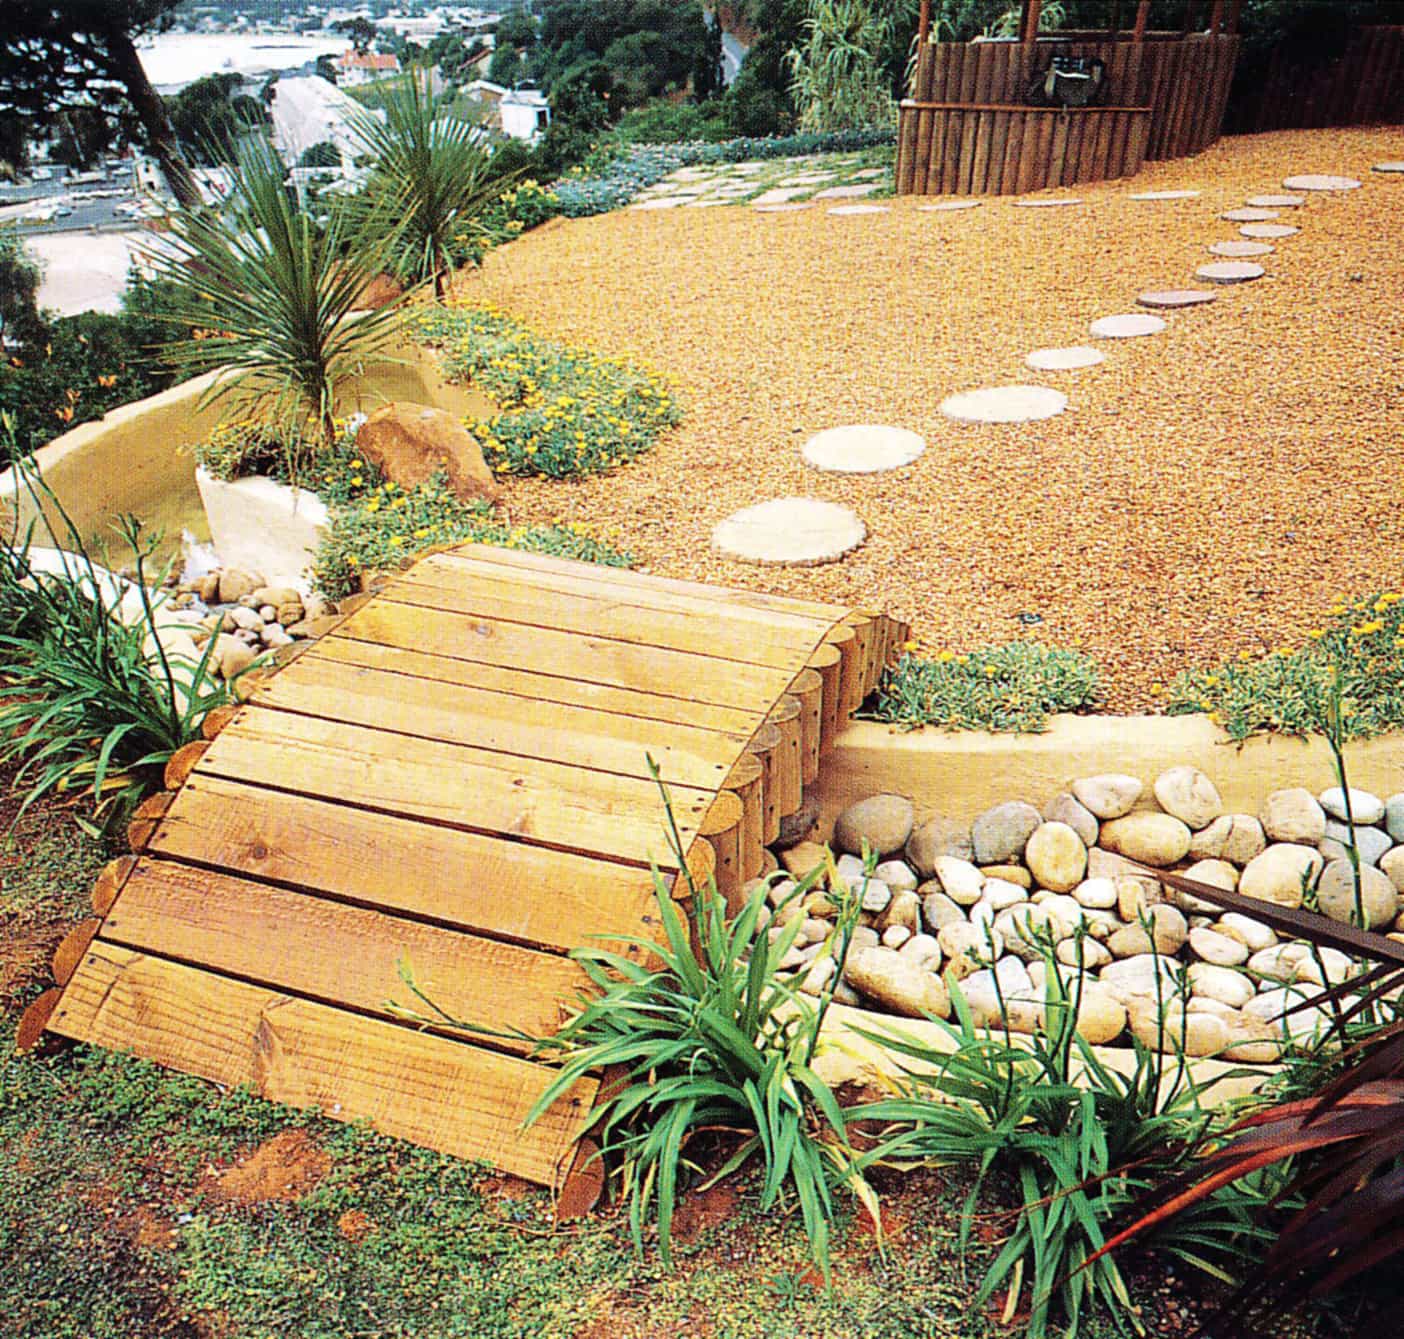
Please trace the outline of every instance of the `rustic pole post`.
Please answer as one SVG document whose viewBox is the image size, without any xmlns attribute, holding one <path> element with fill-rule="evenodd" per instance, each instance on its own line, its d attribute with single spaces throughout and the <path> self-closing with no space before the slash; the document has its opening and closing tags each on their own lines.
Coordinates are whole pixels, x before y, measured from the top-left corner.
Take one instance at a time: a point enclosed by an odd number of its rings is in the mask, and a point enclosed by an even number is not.
<svg viewBox="0 0 1404 1339">
<path fill-rule="evenodd" d="M 918 54 L 925 47 L 929 39 L 931 16 L 931 0 L 922 0 L 920 9 L 919 26 L 917 38 Z"/>
<path fill-rule="evenodd" d="M 1023 43 L 1031 43 L 1037 41 L 1042 4 L 1042 0 L 1024 0 L 1020 39 Z"/>
<path fill-rule="evenodd" d="M 1147 28 L 1150 9 L 1150 0 L 1139 0 L 1132 40 L 1136 44 L 1143 44 Z"/>
<path fill-rule="evenodd" d="M 1231 35 L 1237 35 L 1239 31 L 1242 7 L 1242 0 L 1231 0 L 1227 25 L 1227 32 Z"/>
<path fill-rule="evenodd" d="M 1115 41 L 1119 34 L 1121 26 L 1122 0 L 1113 0 L 1108 38 L 1110 40 Z"/>
<path fill-rule="evenodd" d="M 1193 29 L 1194 14 L 1196 6 L 1196 0 L 1185 0 L 1182 34 L 1187 36 Z"/>
<path fill-rule="evenodd" d="M 1213 0 L 1209 30 L 1211 35 L 1216 36 L 1221 32 L 1223 26 L 1224 10 L 1224 0 Z"/>
</svg>

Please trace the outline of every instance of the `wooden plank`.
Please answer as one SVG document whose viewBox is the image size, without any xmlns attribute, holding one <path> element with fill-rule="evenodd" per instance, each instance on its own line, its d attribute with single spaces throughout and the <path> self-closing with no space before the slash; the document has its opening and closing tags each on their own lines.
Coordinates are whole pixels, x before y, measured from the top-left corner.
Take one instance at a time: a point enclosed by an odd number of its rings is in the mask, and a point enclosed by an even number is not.
<svg viewBox="0 0 1404 1339">
<path fill-rule="evenodd" d="M 652 934 L 654 901 L 651 872 L 635 866 L 388 815 L 200 774 L 189 781 L 150 844 L 152 854 L 201 864 L 468 931 L 564 951 L 587 943 L 592 935 Z"/>
<path fill-rule="evenodd" d="M 102 927 L 101 940 L 365 1014 L 393 1017 L 389 1004 L 428 1014 L 398 974 L 401 962 L 410 965 L 417 986 L 451 1018 L 500 1030 L 516 1030 L 543 1037 L 559 1029 L 563 1008 L 590 985 L 584 973 L 570 958 L 488 939 L 174 862 L 146 860 L 129 881 L 120 903 Z M 522 1042 L 496 1038 L 483 1044 L 523 1052 L 529 1048 Z"/>
<path fill-rule="evenodd" d="M 1068 153 L 1068 139 L 1070 118 L 1064 115 L 1059 115 L 1054 122 L 1052 141 L 1049 153 L 1046 185 L 1056 187 L 1064 184 L 1064 174 Z"/>
<path fill-rule="evenodd" d="M 702 596 L 715 605 L 738 606 L 744 609 L 757 609 L 818 620 L 836 620 L 844 612 L 842 607 L 741 589 L 655 576 L 620 568 L 607 568 L 597 565 L 516 550 L 469 544 L 445 553 L 443 557 L 495 564 L 537 573 L 594 577 L 611 587 L 622 590 Z"/>
<path fill-rule="evenodd" d="M 915 190 L 915 122 L 920 113 L 906 105 L 904 101 L 898 108 L 898 123 L 894 172 L 894 192 L 899 196 L 912 194 Z"/>
<path fill-rule="evenodd" d="M 314 662 L 331 662 L 375 668 L 449 684 L 466 684 L 540 703 L 557 703 L 664 723 L 674 723 L 748 736 L 769 707 L 769 701 L 754 707 L 730 707 L 567 678 L 505 666 L 481 665 L 398 646 L 335 638 L 322 638 L 304 658 L 310 668 Z"/>
<path fill-rule="evenodd" d="M 772 700 L 783 690 L 794 669 L 727 662 L 724 666 L 708 657 L 459 614 L 435 611 L 431 614 L 415 606 L 377 599 L 348 619 L 333 639 L 349 638 L 412 649 L 475 663 L 563 676 L 594 683 L 704 701 L 726 706 L 745 707 L 762 700 Z"/>
<path fill-rule="evenodd" d="M 590 595 L 541 588 L 512 578 L 473 577 L 469 580 L 429 561 L 394 582 L 380 599 L 516 624 L 560 630 L 750 664 L 792 666 L 795 655 L 807 653 L 827 629 L 811 622 L 781 626 L 770 613 L 751 620 L 731 617 L 726 608 L 671 610 L 641 605 L 606 591 Z"/>
<path fill-rule="evenodd" d="M 1068 118 L 1066 152 L 1061 180 L 1063 185 L 1072 185 L 1086 179 L 1082 172 L 1082 146 L 1085 128 L 1091 125 L 1095 137 L 1095 124 L 1101 117 L 1084 117 Z"/>
<path fill-rule="evenodd" d="M 974 145 L 979 115 L 966 109 L 961 116 L 961 136 L 958 154 L 958 172 L 955 189 L 960 194 L 977 193 L 973 182 Z M 960 101 L 968 106 L 976 104 L 975 91 L 979 75 L 981 51 L 979 46 L 968 47 L 961 74 Z"/>
<path fill-rule="evenodd" d="M 1022 169 L 1022 160 L 1025 130 L 1029 119 L 1021 112 L 1010 112 L 1006 139 L 1005 160 L 1001 176 L 1001 194 L 1012 194 L 1017 192 L 1020 173 Z"/>
<path fill-rule="evenodd" d="M 651 855 L 665 861 L 664 812 L 658 789 L 649 781 L 580 769 L 548 761 L 522 758 L 284 713 L 256 710 L 222 732 L 194 774 L 265 783 L 296 793 L 592 854 L 643 862 Z M 672 786 L 673 816 L 687 841 L 710 801 L 710 792 L 683 786 Z"/>
<path fill-rule="evenodd" d="M 555 1075 L 543 1066 L 408 1027 L 361 1017 L 108 944 L 89 952 L 50 1020 L 51 1031 L 93 1044 L 130 1051 L 146 1059 L 231 1087 L 247 1084 L 264 1097 L 300 1108 L 315 1106 L 339 1121 L 367 1120 L 380 1132 L 464 1158 L 488 1160 L 505 1171 L 545 1184 L 552 1184 L 576 1134 L 587 1125 L 596 1082 L 584 1079 L 528 1132 L 520 1129 L 526 1113 Z"/>
<path fill-rule="evenodd" d="M 716 789 L 743 748 L 746 738 L 691 726 L 646 721 L 633 716 L 617 716 L 583 707 L 533 701 L 521 697 L 318 659 L 304 671 L 279 674 L 260 697 L 259 706 L 383 729 L 410 736 L 461 744 L 506 754 L 552 760 L 583 768 L 649 778 L 648 757 L 654 757 L 666 782 Z"/>
</svg>

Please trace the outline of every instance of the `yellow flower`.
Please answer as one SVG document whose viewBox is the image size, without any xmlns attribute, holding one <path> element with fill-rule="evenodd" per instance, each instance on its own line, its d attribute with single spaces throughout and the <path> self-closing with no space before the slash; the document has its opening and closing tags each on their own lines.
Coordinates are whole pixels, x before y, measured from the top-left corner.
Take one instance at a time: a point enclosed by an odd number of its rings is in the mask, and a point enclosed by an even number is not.
<svg viewBox="0 0 1404 1339">
<path fill-rule="evenodd" d="M 1241 650 L 1238 654 L 1238 658 L 1240 662 L 1248 662 L 1254 660 L 1254 653 L 1247 650 Z"/>
<path fill-rule="evenodd" d="M 1352 627 L 1351 632 L 1353 636 L 1361 637 L 1370 635 L 1383 629 L 1383 621 L 1377 619 L 1368 621 Z"/>
<path fill-rule="evenodd" d="M 991 664 L 986 664 L 983 668 L 984 674 L 988 677 L 992 677 L 997 674 L 998 670 L 996 666 Z"/>
<path fill-rule="evenodd" d="M 938 663 L 947 663 L 951 661 L 955 658 L 954 653 L 948 650 L 942 650 L 937 653 L 935 658 Z"/>
<path fill-rule="evenodd" d="M 917 650 L 919 643 L 915 640 L 908 640 L 901 644 L 901 650 L 909 653 Z"/>
<path fill-rule="evenodd" d="M 1312 629 L 1307 632 L 1308 639 L 1316 640 L 1320 640 L 1326 635 L 1323 629 Z"/>
</svg>

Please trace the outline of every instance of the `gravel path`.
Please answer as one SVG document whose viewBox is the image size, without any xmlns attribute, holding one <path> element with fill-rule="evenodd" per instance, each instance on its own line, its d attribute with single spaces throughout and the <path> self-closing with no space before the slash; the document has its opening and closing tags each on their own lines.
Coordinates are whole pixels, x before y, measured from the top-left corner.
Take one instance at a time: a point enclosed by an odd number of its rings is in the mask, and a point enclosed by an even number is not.
<svg viewBox="0 0 1404 1339">
<path fill-rule="evenodd" d="M 669 376 L 688 401 L 687 420 L 652 453 L 614 475 L 571 484 L 509 480 L 506 495 L 516 522 L 574 518 L 610 531 L 652 572 L 886 609 L 911 621 L 924 650 L 961 649 L 1021 635 L 1020 613 L 1042 615 L 1034 634 L 1054 644 L 1083 644 L 1107 669 L 1109 710 L 1153 709 L 1157 686 L 1188 665 L 1299 641 L 1335 595 L 1400 584 L 1404 538 L 1404 180 L 1370 172 L 1372 163 L 1400 156 L 1400 130 L 1302 131 L 1228 139 L 1198 158 L 1154 166 L 1131 181 L 1079 188 L 1085 205 L 1059 210 L 1015 209 L 1004 199 L 967 212 L 927 213 L 905 198 L 880 217 L 834 217 L 819 209 L 768 215 L 741 208 L 619 213 L 553 225 L 489 256 L 485 270 L 459 284 L 463 299 L 494 302 L 550 334 L 647 361 Z M 1213 305 L 1164 313 L 1170 329 L 1147 339 L 1107 342 L 1107 362 L 1082 371 L 1029 374 L 1023 357 L 1038 346 L 1082 344 L 1095 317 L 1133 311 L 1139 291 L 1187 287 L 1210 242 L 1237 236 L 1217 215 L 1301 172 L 1351 173 L 1363 189 L 1313 197 L 1289 215 L 1302 234 L 1280 242 L 1261 281 L 1222 290 Z M 839 564 L 810 569 L 754 568 L 712 553 L 710 530 L 737 508 L 796 492 L 854 507 L 870 527 L 866 544 Z M 908 468 L 875 476 L 826 475 L 805 465 L 798 448 L 818 430 L 864 421 L 910 428 L 926 436 L 929 450 Z M 1024 426 L 976 426 L 945 419 L 936 406 L 954 391 L 1034 380 L 1069 393 L 1069 412 Z M 1135 202 L 1132 191 L 1199 188 L 1198 199 Z"/>
</svg>

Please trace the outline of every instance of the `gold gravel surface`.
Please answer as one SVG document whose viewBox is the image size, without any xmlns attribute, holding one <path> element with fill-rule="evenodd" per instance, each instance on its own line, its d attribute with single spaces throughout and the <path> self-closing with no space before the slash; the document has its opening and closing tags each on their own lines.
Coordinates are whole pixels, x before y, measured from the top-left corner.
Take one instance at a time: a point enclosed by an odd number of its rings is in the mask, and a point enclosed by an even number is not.
<svg viewBox="0 0 1404 1339">
<path fill-rule="evenodd" d="M 888 610 L 911 621 L 924 650 L 962 649 L 1027 634 L 1017 615 L 1041 615 L 1031 634 L 1055 645 L 1081 644 L 1106 668 L 1106 710 L 1154 710 L 1158 688 L 1187 666 L 1298 642 L 1336 595 L 1400 585 L 1404 574 L 1404 177 L 1370 173 L 1372 163 L 1404 156 L 1404 129 L 1289 132 L 1227 139 L 1197 158 L 1153 165 L 1132 180 L 1076 188 L 1081 207 L 1030 211 L 993 198 L 974 211 L 922 214 L 915 199 L 893 200 L 890 214 L 835 218 L 823 210 L 761 215 L 743 207 L 631 212 L 556 223 L 490 255 L 484 270 L 459 281 L 460 299 L 495 303 L 547 334 L 649 362 L 674 382 L 688 416 L 652 453 L 610 475 L 572 483 L 509 479 L 506 497 L 515 522 L 573 519 L 610 532 L 649 572 Z M 1152 338 L 1103 342 L 1108 361 L 1076 372 L 1034 373 L 1022 361 L 1032 348 L 1086 343 L 1093 318 L 1134 311 L 1138 291 L 1190 286 L 1211 242 L 1239 236 L 1218 214 L 1302 171 L 1352 175 L 1365 184 L 1349 194 L 1316 195 L 1282 217 L 1303 229 L 1263 259 L 1268 275 L 1198 308 L 1163 313 L 1170 329 Z M 792 493 L 850 505 L 868 522 L 868 541 L 841 563 L 806 569 L 752 567 L 714 554 L 708 535 L 733 510 Z M 816 472 L 798 450 L 815 431 L 863 421 L 911 428 L 927 437 L 927 453 L 899 471 L 861 478 Z M 1046 422 L 974 427 L 943 418 L 937 405 L 953 391 L 1018 382 L 1056 386 L 1071 395 L 1070 410 Z M 1132 191 L 1199 188 L 1199 199 L 1136 203 Z"/>
</svg>

